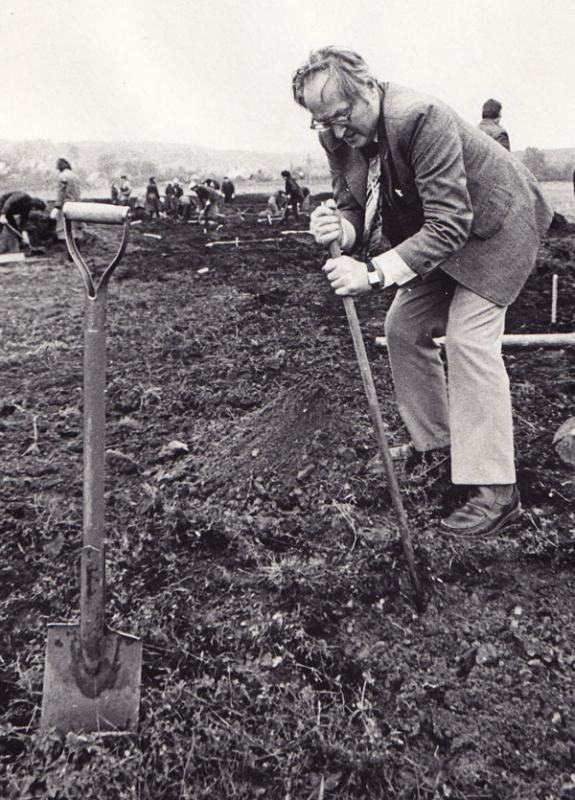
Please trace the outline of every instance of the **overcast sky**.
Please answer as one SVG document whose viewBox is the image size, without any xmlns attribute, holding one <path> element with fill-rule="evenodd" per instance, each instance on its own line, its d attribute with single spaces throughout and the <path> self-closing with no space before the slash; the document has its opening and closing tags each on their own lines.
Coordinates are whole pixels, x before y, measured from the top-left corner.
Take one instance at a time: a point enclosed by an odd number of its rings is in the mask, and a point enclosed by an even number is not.
<svg viewBox="0 0 575 800">
<path fill-rule="evenodd" d="M 306 114 L 291 101 L 291 74 L 313 48 L 329 44 L 347 45 L 361 53 L 381 80 L 393 80 L 442 98 L 473 124 L 479 122 L 482 102 L 492 96 L 503 102 L 503 123 L 511 137 L 512 149 L 575 147 L 575 0 L 271 0 L 58 0 L 0 0 L 0 58 L 2 123 L 0 139 L 50 138 L 59 141 L 102 140 L 169 141 L 248 150 L 320 152 Z"/>
</svg>

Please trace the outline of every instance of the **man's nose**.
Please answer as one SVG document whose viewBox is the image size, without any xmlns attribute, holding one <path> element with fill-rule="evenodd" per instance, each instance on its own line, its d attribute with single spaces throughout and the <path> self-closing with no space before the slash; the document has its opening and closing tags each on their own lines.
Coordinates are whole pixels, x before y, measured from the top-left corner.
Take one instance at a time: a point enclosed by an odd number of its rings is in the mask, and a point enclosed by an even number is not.
<svg viewBox="0 0 575 800">
<path fill-rule="evenodd" d="M 334 136 L 338 139 L 342 139 L 344 135 L 346 130 L 346 126 L 345 125 L 341 125 L 335 124 L 336 125 L 332 125 L 332 129 Z"/>
</svg>

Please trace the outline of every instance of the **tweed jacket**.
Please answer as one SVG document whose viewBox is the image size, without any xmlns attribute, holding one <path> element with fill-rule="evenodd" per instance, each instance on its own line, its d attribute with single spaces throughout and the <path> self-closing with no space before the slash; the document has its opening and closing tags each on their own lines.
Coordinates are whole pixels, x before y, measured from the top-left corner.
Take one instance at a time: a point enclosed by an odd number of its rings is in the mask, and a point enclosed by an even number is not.
<svg viewBox="0 0 575 800">
<path fill-rule="evenodd" d="M 467 288 L 498 305 L 506 306 L 516 298 L 534 265 L 541 237 L 548 228 L 553 215 L 536 179 L 515 157 L 440 101 L 395 84 L 382 85 L 382 112 L 388 144 L 379 138 L 382 171 L 392 183 L 392 193 L 400 199 L 410 230 L 395 249 L 406 264 L 423 278 L 439 267 Z M 319 135 L 327 153 L 336 203 L 342 214 L 355 228 L 357 250 L 362 244 L 367 173 L 368 167 L 364 156 L 328 131 Z"/>
</svg>

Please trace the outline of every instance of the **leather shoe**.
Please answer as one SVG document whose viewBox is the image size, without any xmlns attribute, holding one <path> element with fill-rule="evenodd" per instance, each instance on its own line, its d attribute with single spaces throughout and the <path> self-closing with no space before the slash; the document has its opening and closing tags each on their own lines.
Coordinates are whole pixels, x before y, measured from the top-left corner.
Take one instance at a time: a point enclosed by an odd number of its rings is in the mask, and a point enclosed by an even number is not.
<svg viewBox="0 0 575 800">
<path fill-rule="evenodd" d="M 495 533 L 511 521 L 516 518 L 521 509 L 519 493 L 515 485 L 510 498 L 496 486 L 477 486 L 465 504 L 440 522 L 440 530 L 444 533 L 473 537 L 480 537 Z"/>
</svg>

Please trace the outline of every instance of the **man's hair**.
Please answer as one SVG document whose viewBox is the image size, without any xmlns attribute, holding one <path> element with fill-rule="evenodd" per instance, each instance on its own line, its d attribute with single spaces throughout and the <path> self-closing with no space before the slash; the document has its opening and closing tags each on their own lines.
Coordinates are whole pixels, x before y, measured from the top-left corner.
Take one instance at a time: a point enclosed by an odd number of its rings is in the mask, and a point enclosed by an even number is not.
<svg viewBox="0 0 575 800">
<path fill-rule="evenodd" d="M 285 178 L 291 177 L 291 175 L 290 171 L 286 170 L 282 170 L 284 171 L 281 171 L 281 176 Z"/>
<path fill-rule="evenodd" d="M 292 78 L 292 90 L 295 101 L 305 108 L 304 93 L 305 85 L 310 78 L 321 72 L 327 72 L 329 76 L 334 79 L 338 88 L 345 99 L 352 101 L 356 100 L 364 86 L 375 83 L 376 81 L 364 59 L 354 51 L 334 46 L 328 46 L 311 52 L 308 61 L 295 72 Z"/>
<path fill-rule="evenodd" d="M 502 104 L 498 101 L 491 98 L 486 101 L 483 105 L 482 110 L 482 118 L 487 119 L 494 119 L 500 116 L 502 108 Z"/>
<path fill-rule="evenodd" d="M 59 158 L 57 161 L 57 169 L 61 171 L 65 170 L 66 169 L 72 169 L 70 162 L 67 159 L 63 158 Z"/>
</svg>

